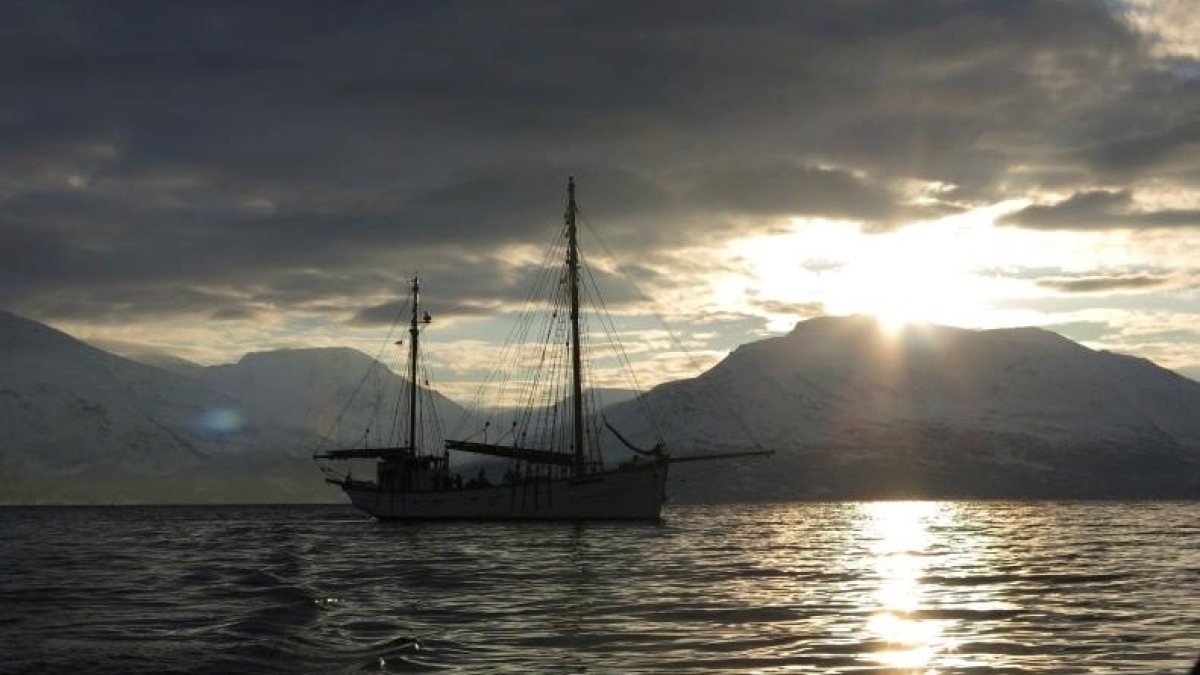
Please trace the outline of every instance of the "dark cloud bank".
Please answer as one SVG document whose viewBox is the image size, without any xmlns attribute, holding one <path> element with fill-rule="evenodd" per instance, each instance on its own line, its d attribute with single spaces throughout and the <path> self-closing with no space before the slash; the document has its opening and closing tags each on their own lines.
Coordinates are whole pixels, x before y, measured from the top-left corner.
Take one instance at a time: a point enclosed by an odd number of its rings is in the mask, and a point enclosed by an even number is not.
<svg viewBox="0 0 1200 675">
<path fill-rule="evenodd" d="M 249 316 L 256 302 L 287 310 L 393 287 L 406 268 L 434 272 L 465 313 L 483 301 L 470 294 L 505 295 L 514 277 L 495 272 L 503 244 L 540 241 L 561 215 L 565 175 L 578 174 L 585 214 L 612 227 L 614 248 L 650 258 L 656 249 L 718 241 L 774 217 L 805 215 L 856 220 L 875 230 L 1046 190 L 1074 196 L 1035 204 L 1004 219 L 1005 226 L 1065 229 L 1200 227 L 1199 212 L 1138 207 L 1138 182 L 1151 176 L 1193 186 L 1200 181 L 1200 84 L 1189 69 L 1159 62 L 1110 4 L 1091 0 L 788 2 L 556 2 L 63 2 L 9 3 L 0 8 L 0 147 L 0 305 L 41 319 L 183 313 L 216 317 Z M 943 184 L 936 200 L 914 201 L 904 185 Z"/>
</svg>

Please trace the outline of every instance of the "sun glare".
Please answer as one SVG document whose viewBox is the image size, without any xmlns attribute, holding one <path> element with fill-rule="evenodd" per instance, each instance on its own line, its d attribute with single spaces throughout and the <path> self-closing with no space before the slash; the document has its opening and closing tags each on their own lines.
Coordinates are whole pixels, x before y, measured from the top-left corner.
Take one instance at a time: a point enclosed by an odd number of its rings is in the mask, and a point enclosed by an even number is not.
<svg viewBox="0 0 1200 675">
<path fill-rule="evenodd" d="M 931 523 L 945 517 L 939 504 L 931 502 L 877 502 L 863 504 L 864 528 L 862 535 L 869 542 L 879 584 L 876 593 L 877 605 L 867 622 L 867 630 L 887 645 L 886 649 L 876 652 L 874 658 L 886 667 L 917 670 L 929 668 L 939 655 L 954 648 L 953 641 L 943 635 L 943 625 L 936 621 L 921 619 L 919 611 L 928 601 L 922 581 L 932 538 L 928 529 Z"/>
<path fill-rule="evenodd" d="M 718 281 L 716 297 L 725 306 L 740 302 L 748 305 L 748 311 L 765 314 L 772 330 L 788 329 L 801 315 L 819 312 L 828 315 L 866 314 L 875 316 L 886 330 L 897 331 L 913 323 L 932 323 L 968 327 L 995 325 L 999 319 L 995 301 L 1030 293 L 1028 283 L 988 272 L 1012 266 L 1014 260 L 1031 260 L 1028 233 L 997 229 L 991 224 L 1000 206 L 931 222 L 917 223 L 886 233 L 865 233 L 853 223 L 813 219 L 796 220 L 793 232 L 734 241 L 728 252 L 738 266 L 736 271 Z"/>
</svg>

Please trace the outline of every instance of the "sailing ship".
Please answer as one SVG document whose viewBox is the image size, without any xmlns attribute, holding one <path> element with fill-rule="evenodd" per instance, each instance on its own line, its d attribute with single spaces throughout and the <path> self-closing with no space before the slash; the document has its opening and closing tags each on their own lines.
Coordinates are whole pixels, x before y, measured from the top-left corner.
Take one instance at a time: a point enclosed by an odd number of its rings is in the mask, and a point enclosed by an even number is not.
<svg viewBox="0 0 1200 675">
<path fill-rule="evenodd" d="M 561 235 L 566 248 L 556 260 L 557 270 L 540 285 L 554 298 L 542 314 L 551 320 L 541 331 L 549 344 L 560 346 L 563 357 L 548 356 L 553 350 L 542 349 L 538 358 L 524 360 L 566 375 L 564 386 L 534 397 L 534 385 L 550 379 L 539 373 L 523 379 L 520 397 L 525 404 L 501 439 L 487 441 L 488 422 L 481 427 L 484 438 L 445 439 L 441 447 L 429 448 L 418 435 L 418 365 L 421 331 L 432 319 L 420 309 L 419 279 L 412 280 L 407 369 L 407 435 L 401 442 L 369 447 L 326 450 L 316 453 L 328 482 L 340 487 L 354 506 L 377 518 L 389 520 L 488 519 L 505 520 L 659 520 L 667 497 L 667 482 L 670 465 L 679 462 L 772 454 L 764 450 L 672 457 L 660 437 L 651 447 L 637 447 L 604 419 L 592 388 L 586 387 L 585 351 L 589 351 L 581 300 L 586 278 L 579 243 L 578 210 L 573 177 L 568 180 L 567 203 Z M 492 458 L 509 463 L 502 479 L 493 484 L 482 470 L 466 482 L 451 466 L 451 452 Z M 376 462 L 374 479 L 361 479 L 329 470 L 326 461 L 364 459 Z M 629 451 L 629 459 L 611 467 L 605 464 L 600 438 L 605 431 Z"/>
</svg>

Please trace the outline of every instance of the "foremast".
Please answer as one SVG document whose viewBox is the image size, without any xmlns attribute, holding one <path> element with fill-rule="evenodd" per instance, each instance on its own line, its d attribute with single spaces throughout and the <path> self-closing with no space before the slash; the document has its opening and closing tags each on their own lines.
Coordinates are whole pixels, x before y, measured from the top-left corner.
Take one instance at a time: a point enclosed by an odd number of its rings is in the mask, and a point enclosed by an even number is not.
<svg viewBox="0 0 1200 675">
<path fill-rule="evenodd" d="M 422 318 L 419 309 L 419 292 L 420 288 L 419 277 L 415 274 L 411 282 L 412 292 L 412 311 L 409 331 L 410 341 L 408 372 L 409 387 L 408 408 L 408 430 L 407 447 L 410 453 L 415 455 L 417 446 L 417 404 L 419 392 L 417 383 L 419 352 L 419 337 Z M 430 318 L 426 314 L 422 319 L 425 324 L 430 323 Z"/>
<path fill-rule="evenodd" d="M 328 450 L 314 453 L 314 459 L 340 460 L 361 459 L 372 459 L 392 460 L 413 458 L 417 456 L 418 438 L 418 402 L 420 394 L 417 379 L 419 368 L 419 340 L 421 327 L 429 324 L 433 321 L 427 312 L 421 312 L 419 306 L 419 276 L 415 274 L 411 280 L 411 295 L 412 307 L 409 328 L 410 339 L 407 365 L 408 385 L 407 410 L 408 424 L 405 443 L 398 446 L 393 444 L 382 447 L 365 447 Z M 389 442 L 400 440 L 399 435 L 389 434 Z M 343 481 L 330 481 L 338 483 Z"/>
</svg>

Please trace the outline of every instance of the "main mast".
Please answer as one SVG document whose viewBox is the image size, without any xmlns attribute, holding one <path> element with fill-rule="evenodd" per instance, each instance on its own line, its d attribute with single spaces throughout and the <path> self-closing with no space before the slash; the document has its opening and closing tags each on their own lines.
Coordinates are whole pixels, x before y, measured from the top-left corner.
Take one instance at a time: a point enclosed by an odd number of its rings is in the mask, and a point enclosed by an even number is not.
<svg viewBox="0 0 1200 675">
<path fill-rule="evenodd" d="M 570 304 L 572 382 L 572 439 L 574 455 L 573 471 L 576 476 L 584 474 L 584 435 L 580 324 L 579 258 L 576 219 L 577 206 L 575 196 L 575 183 L 571 176 L 568 185 L 568 207 L 565 215 L 568 242 L 567 261 Z"/>
</svg>

